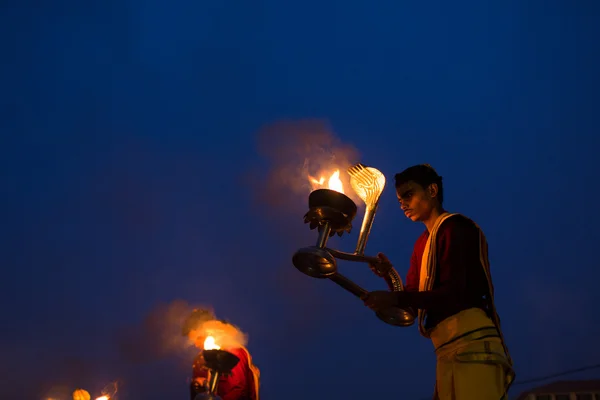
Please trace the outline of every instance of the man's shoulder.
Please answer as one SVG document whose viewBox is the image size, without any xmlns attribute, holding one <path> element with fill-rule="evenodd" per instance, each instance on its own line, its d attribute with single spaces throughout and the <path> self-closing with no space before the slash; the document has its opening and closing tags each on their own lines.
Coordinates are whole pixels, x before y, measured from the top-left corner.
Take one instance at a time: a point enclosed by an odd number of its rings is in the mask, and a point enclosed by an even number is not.
<svg viewBox="0 0 600 400">
<path fill-rule="evenodd" d="M 458 213 L 454 213 L 446 218 L 440 225 L 438 229 L 438 233 L 443 235 L 448 234 L 462 234 L 477 233 L 479 232 L 479 228 L 475 222 L 471 219 L 463 214 Z"/>
</svg>

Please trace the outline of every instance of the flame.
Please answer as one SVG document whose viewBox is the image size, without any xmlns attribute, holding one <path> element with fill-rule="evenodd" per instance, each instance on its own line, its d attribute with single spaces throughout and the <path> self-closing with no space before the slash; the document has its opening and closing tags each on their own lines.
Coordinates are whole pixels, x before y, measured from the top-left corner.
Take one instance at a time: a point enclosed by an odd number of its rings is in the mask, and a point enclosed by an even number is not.
<svg viewBox="0 0 600 400">
<path fill-rule="evenodd" d="M 218 350 L 221 348 L 215 342 L 215 340 L 213 336 L 207 336 L 204 342 L 204 349 L 207 350 Z"/>
<path fill-rule="evenodd" d="M 319 180 L 311 176 L 308 177 L 310 182 L 313 189 L 314 190 L 325 188 L 339 192 L 344 193 L 343 183 L 340 178 L 340 170 L 336 169 L 329 178 L 327 182 L 327 187 L 325 187 L 325 182 L 326 178 L 322 175 Z"/>
<path fill-rule="evenodd" d="M 96 400 L 107 400 L 111 399 L 108 397 L 110 396 L 105 395 L 101 396 L 95 399 Z"/>
</svg>

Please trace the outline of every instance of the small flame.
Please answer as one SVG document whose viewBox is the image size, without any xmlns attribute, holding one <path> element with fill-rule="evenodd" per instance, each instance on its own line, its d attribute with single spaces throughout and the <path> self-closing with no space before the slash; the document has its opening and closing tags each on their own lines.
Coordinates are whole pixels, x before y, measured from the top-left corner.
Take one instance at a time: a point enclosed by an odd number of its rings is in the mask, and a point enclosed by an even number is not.
<svg viewBox="0 0 600 400">
<path fill-rule="evenodd" d="M 95 399 L 98 400 L 107 400 L 111 399 L 108 397 L 110 396 L 105 395 L 101 396 Z"/>
<path fill-rule="evenodd" d="M 313 189 L 314 190 L 325 188 L 339 192 L 344 193 L 343 183 L 340 178 L 340 170 L 335 170 L 328 179 L 327 183 L 327 187 L 325 187 L 325 182 L 326 178 L 322 175 L 319 180 L 311 176 L 308 177 L 310 182 Z"/>
<path fill-rule="evenodd" d="M 207 350 L 219 350 L 220 348 L 221 347 L 217 345 L 213 336 L 207 336 L 204 342 L 204 349 Z"/>
</svg>

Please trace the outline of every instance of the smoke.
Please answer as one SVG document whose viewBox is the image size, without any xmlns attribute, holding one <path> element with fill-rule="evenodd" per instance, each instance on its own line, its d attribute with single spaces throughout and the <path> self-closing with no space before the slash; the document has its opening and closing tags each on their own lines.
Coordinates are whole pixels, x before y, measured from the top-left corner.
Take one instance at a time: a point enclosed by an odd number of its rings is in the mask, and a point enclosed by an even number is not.
<svg viewBox="0 0 600 400">
<path fill-rule="evenodd" d="M 308 177 L 329 177 L 334 170 L 339 169 L 341 179 L 345 189 L 345 193 L 356 202 L 361 202 L 350 188 L 349 179 L 346 169 L 359 161 L 359 152 L 351 145 L 343 143 L 333 132 L 330 126 L 323 120 L 280 121 L 267 126 L 260 130 L 258 134 L 258 152 L 267 166 L 253 184 L 258 190 L 254 191 L 257 196 L 256 201 L 273 209 L 295 212 L 306 207 L 307 197 L 312 188 Z"/>
<path fill-rule="evenodd" d="M 109 399 L 114 399 L 119 391 L 119 387 L 120 385 L 119 381 L 114 381 L 104 386 L 104 387 L 100 392 L 102 396 L 108 396 Z"/>
<path fill-rule="evenodd" d="M 194 306 L 183 300 L 176 300 L 168 304 L 162 303 L 153 308 L 143 319 L 140 323 L 126 328 L 118 337 L 117 344 L 120 357 L 125 361 L 134 364 L 155 362 L 171 356 L 180 356 L 184 357 L 190 354 L 190 344 L 188 338 L 182 335 L 182 324 L 186 317 L 191 313 L 194 308 L 211 308 L 204 306 Z"/>
<path fill-rule="evenodd" d="M 55 385 L 45 392 L 44 398 L 49 400 L 58 399 L 72 399 L 72 392 L 75 390 L 71 387 L 66 385 Z"/>
<path fill-rule="evenodd" d="M 231 348 L 239 348 L 247 345 L 247 335 L 242 332 L 239 328 L 231 324 L 222 322 L 222 321 L 213 320 L 205 322 L 201 325 L 200 330 L 202 332 L 202 336 L 211 336 L 215 339 L 215 343 L 224 349 Z"/>
<path fill-rule="evenodd" d="M 197 353 L 188 337 L 182 334 L 182 326 L 184 321 L 194 309 L 199 308 L 207 309 L 212 311 L 211 307 L 200 305 L 193 305 L 183 300 L 176 300 L 168 304 L 162 303 L 151 309 L 139 324 L 129 327 L 118 337 L 118 345 L 119 353 L 123 361 L 135 364 L 156 362 L 173 356 L 188 359 L 190 355 Z M 212 320 L 203 323 L 198 329 L 203 336 L 213 336 L 217 344 L 223 348 L 233 348 L 247 345 L 247 335 L 234 325 L 216 320 Z"/>
<path fill-rule="evenodd" d="M 265 126 L 258 131 L 256 137 L 256 150 L 260 159 L 250 173 L 249 192 L 252 196 L 253 211 L 263 226 L 268 226 L 269 230 L 262 239 L 270 242 L 268 262 L 264 263 L 264 257 L 257 257 L 262 273 L 261 290 L 278 299 L 265 313 L 263 327 L 257 341 L 265 340 L 272 352 L 283 361 L 294 351 L 302 351 L 300 346 L 289 347 L 290 340 L 306 343 L 303 332 L 319 330 L 330 315 L 333 307 L 326 297 L 330 290 L 337 291 L 341 290 L 327 282 L 318 282 L 296 270 L 291 263 L 292 254 L 300 247 L 313 244 L 317 234 L 303 223 L 303 216 L 308 210 L 308 196 L 313 189 L 308 176 L 318 179 L 322 177 L 327 178 L 338 168 L 345 193 L 359 206 L 363 203 L 351 189 L 347 168 L 358 162 L 360 158 L 358 150 L 350 144 L 342 142 L 326 121 L 314 119 L 298 120 L 281 120 Z"/>
</svg>

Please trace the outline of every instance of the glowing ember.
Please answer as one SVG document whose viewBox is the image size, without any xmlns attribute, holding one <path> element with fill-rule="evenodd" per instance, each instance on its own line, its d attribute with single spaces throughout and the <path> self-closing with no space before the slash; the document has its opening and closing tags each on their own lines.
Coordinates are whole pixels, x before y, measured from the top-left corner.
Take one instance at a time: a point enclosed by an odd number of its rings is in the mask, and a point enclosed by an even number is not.
<svg viewBox="0 0 600 400">
<path fill-rule="evenodd" d="M 90 396 L 89 392 L 83 389 L 79 388 L 74 391 L 72 395 L 73 400 L 90 400 Z"/>
<path fill-rule="evenodd" d="M 342 182 L 340 178 L 340 170 L 335 170 L 329 178 L 327 182 L 327 186 L 325 186 L 325 182 L 326 178 L 322 175 L 319 180 L 311 176 L 308 177 L 311 184 L 313 190 L 325 188 L 339 192 L 344 194 L 344 190 Z"/>
<path fill-rule="evenodd" d="M 218 350 L 221 348 L 215 342 L 215 341 L 214 337 L 210 336 L 207 336 L 204 342 L 204 349 L 207 350 Z"/>
</svg>

